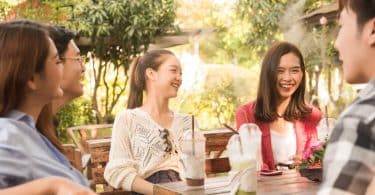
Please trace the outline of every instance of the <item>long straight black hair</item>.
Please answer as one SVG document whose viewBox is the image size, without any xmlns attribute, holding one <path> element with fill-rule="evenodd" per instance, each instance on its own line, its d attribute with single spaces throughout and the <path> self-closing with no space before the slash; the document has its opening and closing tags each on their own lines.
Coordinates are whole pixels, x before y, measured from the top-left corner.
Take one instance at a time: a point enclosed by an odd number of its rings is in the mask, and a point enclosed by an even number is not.
<svg viewBox="0 0 375 195">
<path fill-rule="evenodd" d="M 254 109 L 254 115 L 256 120 L 266 122 L 272 122 L 278 118 L 277 110 L 279 95 L 276 85 L 277 85 L 277 69 L 279 65 L 281 57 L 286 54 L 291 53 L 295 54 L 299 58 L 301 69 L 303 76 L 300 84 L 297 89 L 292 95 L 291 100 L 286 110 L 284 115 L 284 119 L 288 121 L 292 121 L 303 118 L 308 114 L 312 112 L 312 109 L 306 105 L 305 100 L 305 89 L 306 83 L 305 66 L 302 54 L 296 46 L 290 43 L 286 42 L 279 42 L 272 46 L 267 52 L 263 60 L 258 88 L 257 97 Z"/>
<path fill-rule="evenodd" d="M 143 56 L 138 57 L 133 61 L 132 65 L 132 69 L 130 85 L 130 91 L 128 99 L 128 103 L 127 108 L 130 109 L 142 106 L 143 100 L 143 92 L 146 88 L 146 77 L 145 73 L 147 68 L 151 68 L 157 71 L 160 66 L 166 58 L 163 57 L 166 55 L 170 55 L 174 56 L 173 52 L 166 50 L 154 50 L 146 52 Z"/>
</svg>

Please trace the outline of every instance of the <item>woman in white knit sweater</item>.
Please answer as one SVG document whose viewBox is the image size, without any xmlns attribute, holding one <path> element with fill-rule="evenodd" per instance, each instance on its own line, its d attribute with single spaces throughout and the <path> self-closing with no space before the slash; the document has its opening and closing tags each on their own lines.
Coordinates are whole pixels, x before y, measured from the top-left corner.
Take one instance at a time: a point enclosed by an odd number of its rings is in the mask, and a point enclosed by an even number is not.
<svg viewBox="0 0 375 195">
<path fill-rule="evenodd" d="M 179 148 L 182 135 L 185 130 L 191 129 L 192 121 L 191 116 L 172 112 L 169 108 L 169 99 L 177 96 L 177 93 L 182 81 L 181 76 L 181 66 L 178 60 L 172 52 L 165 50 L 153 50 L 145 53 L 143 56 L 136 59 L 133 64 L 128 102 L 128 109 L 119 113 L 116 117 L 113 128 L 109 161 L 105 169 L 104 176 L 108 183 L 115 188 L 120 188 L 138 193 L 149 194 L 153 194 L 153 183 L 159 183 L 176 181 L 180 180 L 180 175 L 182 168 L 179 159 L 180 150 Z M 145 90 L 147 97 L 143 103 L 143 93 Z M 194 124 L 198 124 L 195 120 Z"/>
</svg>

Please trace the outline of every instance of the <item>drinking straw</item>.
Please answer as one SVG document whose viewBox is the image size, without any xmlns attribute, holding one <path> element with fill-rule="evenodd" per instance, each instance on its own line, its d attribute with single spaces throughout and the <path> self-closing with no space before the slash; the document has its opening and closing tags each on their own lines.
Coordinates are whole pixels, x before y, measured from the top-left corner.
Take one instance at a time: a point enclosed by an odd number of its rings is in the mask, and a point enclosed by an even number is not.
<svg viewBox="0 0 375 195">
<path fill-rule="evenodd" d="M 235 130 L 235 129 L 228 125 L 224 123 L 223 125 L 228 129 L 235 133 L 235 134 L 239 134 L 239 132 Z M 243 154 L 242 144 L 241 137 L 239 137 L 240 151 L 241 154 Z"/>
<path fill-rule="evenodd" d="M 235 129 L 224 123 L 223 125 L 228 129 L 232 131 L 233 133 L 238 134 L 239 134 Z"/>
<path fill-rule="evenodd" d="M 192 153 L 194 157 L 195 155 L 195 140 L 194 137 L 195 139 L 194 126 L 194 115 L 192 115 Z"/>
<path fill-rule="evenodd" d="M 329 131 L 329 127 L 328 114 L 328 109 L 326 104 L 325 109 L 325 113 L 326 117 L 325 115 L 326 125 Z"/>
</svg>

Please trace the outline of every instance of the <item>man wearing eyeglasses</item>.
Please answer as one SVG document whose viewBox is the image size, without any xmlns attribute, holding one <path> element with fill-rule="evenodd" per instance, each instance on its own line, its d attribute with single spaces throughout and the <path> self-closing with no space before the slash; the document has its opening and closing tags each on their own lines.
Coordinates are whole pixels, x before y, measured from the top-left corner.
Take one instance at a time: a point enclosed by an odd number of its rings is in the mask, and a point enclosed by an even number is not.
<svg viewBox="0 0 375 195">
<path fill-rule="evenodd" d="M 83 87 L 82 80 L 84 75 L 85 69 L 85 59 L 80 53 L 79 49 L 74 41 L 75 33 L 62 27 L 50 26 L 49 25 L 48 29 L 50 36 L 54 42 L 57 48 L 60 58 L 63 62 L 64 68 L 63 81 L 62 79 L 61 87 L 64 92 L 64 97 L 60 98 L 53 101 L 53 112 L 55 113 L 63 107 L 67 103 L 77 97 L 83 95 Z"/>
</svg>

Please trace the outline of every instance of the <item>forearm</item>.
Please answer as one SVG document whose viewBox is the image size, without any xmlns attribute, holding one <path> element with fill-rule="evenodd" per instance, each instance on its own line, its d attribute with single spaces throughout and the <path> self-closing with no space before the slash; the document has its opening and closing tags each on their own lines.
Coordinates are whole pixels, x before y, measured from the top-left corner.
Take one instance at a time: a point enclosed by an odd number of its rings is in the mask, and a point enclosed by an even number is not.
<svg viewBox="0 0 375 195">
<path fill-rule="evenodd" d="M 43 178 L 34 180 L 27 183 L 4 189 L 0 189 L 0 195 L 10 195 L 8 194 L 17 195 L 21 195 L 25 194 L 32 195 L 65 195 L 69 194 L 92 195 L 96 194 L 88 188 L 75 183 L 65 178 L 59 177 L 51 176 Z"/>
<path fill-rule="evenodd" d="M 56 189 L 54 187 L 56 183 L 59 180 L 55 177 L 47 177 L 43 178 L 28 182 L 27 183 L 3 189 L 0 189 L 0 195 L 7 195 L 11 194 L 13 195 L 24 194 L 27 192 L 28 195 L 46 195 L 55 194 Z"/>
<path fill-rule="evenodd" d="M 138 176 L 136 176 L 132 184 L 132 191 L 148 195 L 152 195 L 153 193 L 153 185 L 155 185 L 151 183 Z"/>
</svg>

